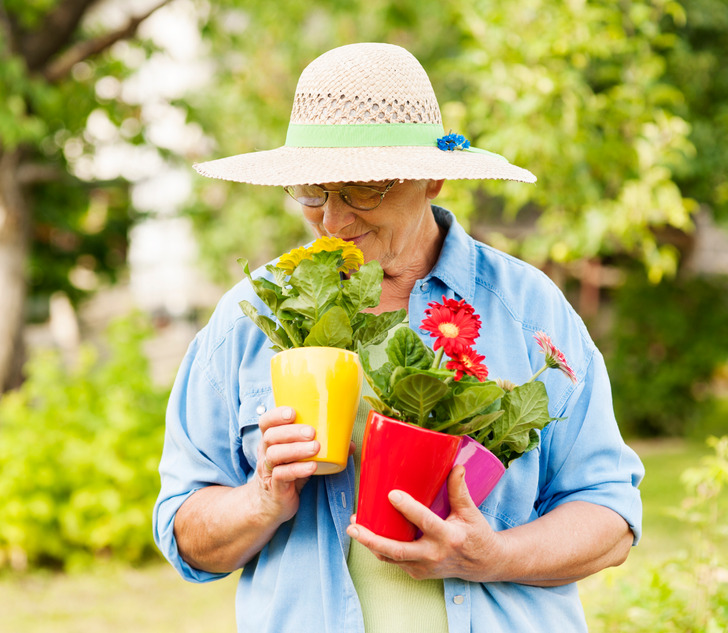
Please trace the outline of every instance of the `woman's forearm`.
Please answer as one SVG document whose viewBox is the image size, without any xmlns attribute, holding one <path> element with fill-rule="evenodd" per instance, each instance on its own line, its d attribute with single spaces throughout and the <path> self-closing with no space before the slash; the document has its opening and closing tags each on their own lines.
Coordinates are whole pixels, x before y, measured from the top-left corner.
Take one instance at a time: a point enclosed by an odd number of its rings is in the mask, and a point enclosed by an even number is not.
<svg viewBox="0 0 728 633">
<path fill-rule="evenodd" d="M 174 532 L 180 554 L 187 563 L 204 571 L 224 573 L 239 569 L 256 555 L 271 538 L 280 525 L 294 516 L 298 509 L 300 491 L 316 469 L 316 463 L 308 460 L 320 450 L 320 444 L 314 438 L 315 432 L 309 425 L 295 424 L 295 411 L 289 407 L 279 407 L 270 410 L 260 417 L 261 438 L 255 472 L 248 482 L 238 487 L 211 485 L 196 491 L 182 505 L 175 516 Z"/>
<path fill-rule="evenodd" d="M 619 565 L 625 561 L 633 542 L 633 534 L 625 520 L 609 508 L 581 501 L 575 501 L 561 505 L 533 522 L 501 532 L 500 536 L 504 539 L 505 559 L 511 563 L 504 566 L 503 580 L 540 586 L 558 586 L 582 579 L 607 567 Z"/>
<path fill-rule="evenodd" d="M 256 484 L 251 482 L 236 488 L 210 486 L 200 489 L 188 498 L 180 508 L 175 518 L 174 532 L 180 554 L 185 561 L 195 568 L 214 573 L 226 573 L 240 568 L 258 553 L 269 540 L 281 522 L 262 511 L 253 488 Z"/>
</svg>

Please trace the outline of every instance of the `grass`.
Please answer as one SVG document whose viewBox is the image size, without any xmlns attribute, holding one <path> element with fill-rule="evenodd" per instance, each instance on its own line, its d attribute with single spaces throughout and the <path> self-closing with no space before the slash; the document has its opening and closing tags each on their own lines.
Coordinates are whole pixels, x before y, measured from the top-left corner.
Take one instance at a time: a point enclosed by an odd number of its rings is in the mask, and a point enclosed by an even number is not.
<svg viewBox="0 0 728 633">
<path fill-rule="evenodd" d="M 138 569 L 109 564 L 101 564 L 91 572 L 66 574 L 34 573 L 17 578 L 6 576 L 0 580 L 0 602 L 3 606 L 0 618 L 0 632 L 5 633 L 95 633 L 101 631 L 116 633 L 219 633 L 235 631 L 234 602 L 236 579 L 233 575 L 214 583 L 195 585 L 183 581 L 169 565 L 161 563 Z"/>
<path fill-rule="evenodd" d="M 184 582 L 167 564 L 159 563 L 140 569 L 101 563 L 92 572 L 62 575 L 36 572 L 22 576 L 0 576 L 1 633 L 88 633 L 102 631 L 113 633 L 222 633 L 235 631 L 234 611 L 235 575 L 211 584 L 195 585 Z M 617 606 L 620 599 L 620 582 L 640 573 L 688 546 L 686 530 L 679 520 L 666 514 L 665 509 L 678 506 L 685 493 L 679 478 L 684 469 L 697 464 L 710 450 L 705 446 L 677 440 L 634 444 L 646 467 L 647 475 L 641 487 L 644 506 L 644 536 L 640 546 L 634 549 L 626 563 L 619 568 L 607 570 L 580 583 L 582 598 L 591 625 L 596 613 Z"/>
</svg>

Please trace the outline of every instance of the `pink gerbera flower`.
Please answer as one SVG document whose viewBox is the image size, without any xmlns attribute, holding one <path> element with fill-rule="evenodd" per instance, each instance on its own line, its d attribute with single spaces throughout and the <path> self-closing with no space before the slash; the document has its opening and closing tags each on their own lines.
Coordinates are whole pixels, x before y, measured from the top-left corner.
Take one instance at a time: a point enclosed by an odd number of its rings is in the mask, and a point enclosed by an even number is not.
<svg viewBox="0 0 728 633">
<path fill-rule="evenodd" d="M 564 355 L 553 343 L 548 335 L 541 331 L 537 331 L 534 336 L 546 358 L 546 366 L 550 368 L 560 369 L 575 385 L 577 382 L 576 374 L 569 365 Z"/>
</svg>

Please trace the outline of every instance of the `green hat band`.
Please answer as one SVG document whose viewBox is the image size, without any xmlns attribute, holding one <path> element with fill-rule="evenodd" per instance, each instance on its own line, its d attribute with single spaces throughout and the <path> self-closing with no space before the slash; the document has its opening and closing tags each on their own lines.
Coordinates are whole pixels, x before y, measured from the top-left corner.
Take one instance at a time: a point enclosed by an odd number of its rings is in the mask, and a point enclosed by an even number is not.
<svg viewBox="0 0 728 633">
<path fill-rule="evenodd" d="M 444 134 L 441 124 L 409 123 L 392 123 L 390 124 L 289 124 L 285 146 L 301 148 L 344 148 L 367 147 L 396 147 L 407 146 L 438 147 L 437 141 Z M 461 151 L 486 154 L 508 162 L 505 158 L 498 154 L 478 148 L 470 147 Z"/>
<path fill-rule="evenodd" d="M 417 146 L 427 146 L 436 145 L 437 138 L 443 134 L 443 127 L 437 124 L 392 123 L 394 124 L 352 124 L 348 125 L 328 124 L 290 124 L 285 144 L 289 147 L 316 147 L 323 148 Z"/>
</svg>

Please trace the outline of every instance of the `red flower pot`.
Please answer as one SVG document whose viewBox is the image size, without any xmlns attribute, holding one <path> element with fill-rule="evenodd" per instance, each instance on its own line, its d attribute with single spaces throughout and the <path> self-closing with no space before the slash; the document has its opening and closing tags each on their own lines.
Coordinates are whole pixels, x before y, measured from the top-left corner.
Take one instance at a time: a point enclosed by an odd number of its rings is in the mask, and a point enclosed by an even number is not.
<svg viewBox="0 0 728 633">
<path fill-rule="evenodd" d="M 465 482 L 471 497 L 478 507 L 490 493 L 501 478 L 505 471 L 505 467 L 494 454 L 470 437 L 464 436 L 453 465 L 463 465 L 465 469 Z M 446 482 L 438 493 L 430 509 L 443 519 L 450 515 L 450 507 Z"/>
<path fill-rule="evenodd" d="M 387 496 L 390 491 L 396 489 L 406 492 L 427 507 L 431 505 L 451 470 L 461 441 L 459 437 L 432 431 L 386 417 L 371 410 L 367 420 L 363 442 L 357 513 L 357 523 L 382 536 L 401 541 L 410 541 L 414 539 L 417 528 L 393 507 Z"/>
</svg>

